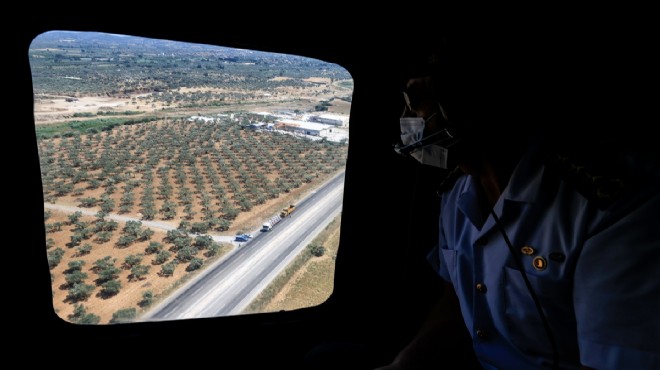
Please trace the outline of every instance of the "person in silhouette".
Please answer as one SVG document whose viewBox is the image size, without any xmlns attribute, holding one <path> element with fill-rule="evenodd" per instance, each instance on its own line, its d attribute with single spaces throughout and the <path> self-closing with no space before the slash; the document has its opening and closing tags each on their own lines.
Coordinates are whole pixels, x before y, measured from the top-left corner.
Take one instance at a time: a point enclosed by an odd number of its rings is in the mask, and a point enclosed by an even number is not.
<svg viewBox="0 0 660 370">
<path fill-rule="evenodd" d="M 521 53 L 502 48 L 502 40 L 461 40 L 459 45 L 448 38 L 434 52 L 423 72 L 407 79 L 402 99 L 405 105 L 400 119 L 401 137 L 394 150 L 423 164 L 444 169 L 438 192 L 440 205 L 438 242 L 428 254 L 429 263 L 446 283 L 442 301 L 415 338 L 391 362 L 377 370 L 444 368 L 525 369 L 660 369 L 660 320 L 656 317 L 660 303 L 660 226 L 660 175 L 657 151 L 636 132 L 627 136 L 625 131 L 610 132 L 594 130 L 592 124 L 580 131 L 577 126 L 591 123 L 571 118 L 569 109 L 562 115 L 547 115 L 555 102 L 540 92 L 534 68 L 518 68 Z M 465 340 L 472 346 L 474 358 L 455 358 Z"/>
</svg>

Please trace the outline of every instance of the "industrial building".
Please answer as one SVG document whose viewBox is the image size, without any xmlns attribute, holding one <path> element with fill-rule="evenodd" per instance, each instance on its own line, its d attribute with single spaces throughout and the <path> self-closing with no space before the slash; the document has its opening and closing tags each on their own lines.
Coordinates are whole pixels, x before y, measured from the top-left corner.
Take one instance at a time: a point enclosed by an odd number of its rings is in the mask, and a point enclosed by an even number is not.
<svg viewBox="0 0 660 370">
<path fill-rule="evenodd" d="M 309 120 L 315 122 L 332 125 L 339 127 L 344 127 L 348 126 L 349 118 L 348 116 L 336 114 L 323 114 L 319 115 L 313 115 L 309 116 Z"/>
<path fill-rule="evenodd" d="M 273 128 L 279 130 L 287 131 L 301 134 L 305 135 L 316 136 L 326 136 L 331 133 L 333 128 L 332 125 L 313 122 L 296 120 L 288 119 L 281 119 L 276 121 Z"/>
</svg>

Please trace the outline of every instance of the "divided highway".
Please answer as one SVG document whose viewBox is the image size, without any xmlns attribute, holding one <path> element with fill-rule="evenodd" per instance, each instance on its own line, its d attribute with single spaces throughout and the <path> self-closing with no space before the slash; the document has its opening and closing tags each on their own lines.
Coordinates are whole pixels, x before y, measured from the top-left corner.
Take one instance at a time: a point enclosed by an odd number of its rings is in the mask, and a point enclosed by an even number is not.
<svg viewBox="0 0 660 370">
<path fill-rule="evenodd" d="M 341 210 L 343 195 L 344 173 L 342 172 L 296 204 L 296 209 L 291 215 L 280 222 L 270 232 L 259 232 L 248 242 L 243 244 L 207 268 L 197 277 L 176 291 L 160 304 L 141 317 L 139 321 L 156 321 L 234 315 L 240 314 L 250 303 L 332 220 Z"/>
</svg>

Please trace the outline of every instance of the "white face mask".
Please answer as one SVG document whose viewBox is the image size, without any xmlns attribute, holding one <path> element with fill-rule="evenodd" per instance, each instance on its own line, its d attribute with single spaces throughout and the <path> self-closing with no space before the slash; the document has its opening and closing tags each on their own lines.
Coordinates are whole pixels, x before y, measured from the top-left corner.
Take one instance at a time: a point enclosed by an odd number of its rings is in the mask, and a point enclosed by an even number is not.
<svg viewBox="0 0 660 370">
<path fill-rule="evenodd" d="M 434 145 L 428 145 L 412 151 L 410 154 L 413 158 L 417 159 L 420 163 L 444 169 L 448 169 L 447 163 L 448 153 L 447 149 L 438 145 L 432 144 Z"/>
<path fill-rule="evenodd" d="M 424 134 L 425 122 L 424 118 L 420 117 L 401 117 L 400 121 L 401 139 L 403 146 L 415 146 L 407 153 L 411 156 L 423 164 L 446 169 L 447 165 L 448 150 L 444 147 L 434 144 L 427 144 L 425 145 L 421 143 Z"/>
<path fill-rule="evenodd" d="M 425 120 L 420 117 L 401 117 L 400 120 L 401 140 L 403 145 L 409 145 L 419 141 L 423 138 L 423 134 L 425 126 Z"/>
</svg>

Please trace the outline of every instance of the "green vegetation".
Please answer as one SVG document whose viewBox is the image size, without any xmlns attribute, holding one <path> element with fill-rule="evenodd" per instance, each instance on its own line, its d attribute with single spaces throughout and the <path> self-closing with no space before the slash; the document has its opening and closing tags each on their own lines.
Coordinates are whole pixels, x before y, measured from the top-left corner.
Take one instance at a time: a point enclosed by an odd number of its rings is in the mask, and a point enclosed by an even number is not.
<svg viewBox="0 0 660 370">
<path fill-rule="evenodd" d="M 263 99 L 263 94 L 280 95 L 283 88 L 301 89 L 314 87 L 314 83 L 306 79 L 313 77 L 324 77 L 333 81 L 352 80 L 350 74 L 343 68 L 323 61 L 289 55 L 236 49 L 207 45 L 197 45 L 165 40 L 140 39 L 100 33 L 50 32 L 41 35 L 32 42 L 29 55 L 36 95 L 53 94 L 74 97 L 83 95 L 116 97 L 139 94 L 138 102 L 145 107 L 155 101 L 170 103 L 187 100 L 190 104 L 238 102 L 253 99 Z M 204 91 L 183 92 L 182 88 L 205 87 Z M 217 92 L 209 90 L 214 88 L 222 90 Z"/>
<path fill-rule="evenodd" d="M 80 304 L 76 304 L 73 314 L 69 316 L 69 320 L 74 323 L 79 324 L 97 324 L 100 322 L 100 318 L 96 315 L 87 312 L 86 307 Z"/>
<path fill-rule="evenodd" d="M 80 121 L 79 120 L 62 122 L 46 125 L 36 126 L 36 132 L 38 139 L 43 139 L 65 137 L 72 137 L 81 134 L 93 134 L 105 131 L 109 131 L 118 126 L 158 121 L 158 117 L 144 117 L 139 119 L 121 118 L 108 118 Z"/>
<path fill-rule="evenodd" d="M 165 120 L 156 125 L 149 123 L 125 125 L 98 133 L 67 136 L 57 139 L 40 139 L 39 146 L 44 194 L 46 201 L 57 202 L 58 198 L 76 197 L 79 206 L 87 208 L 103 204 L 105 212 L 127 213 L 140 212 L 144 220 L 172 220 L 187 221 L 192 231 L 226 231 L 238 215 L 290 191 L 305 186 L 321 176 L 327 177 L 345 166 L 348 145 L 324 140 L 312 140 L 275 132 L 244 130 L 240 123 L 226 118 L 211 121 Z M 99 189 L 104 190 L 99 197 L 91 197 Z M 122 247 L 128 245 L 132 240 L 121 240 Z M 71 243 L 82 242 L 79 238 Z"/>
<path fill-rule="evenodd" d="M 114 313 L 112 319 L 109 323 L 113 323 L 132 322 L 137 316 L 137 309 L 132 307 L 131 308 L 127 308 L 121 309 Z"/>
<path fill-rule="evenodd" d="M 134 109 L 119 112 L 101 107 L 98 111 L 74 113 L 57 123 L 35 125 L 45 202 L 73 205 L 97 212 L 95 217 L 77 212 L 54 216 L 50 210 L 44 213 L 49 265 L 54 286 L 55 309 L 74 323 L 87 324 L 128 322 L 232 249 L 231 245 L 216 243 L 208 234 L 242 228 L 247 224 L 233 225 L 238 217 L 254 215 L 254 208 L 280 208 L 280 202 L 289 203 L 290 193 L 304 193 L 345 167 L 348 143 L 319 140 L 253 127 L 253 123 L 275 123 L 276 117 L 246 112 L 247 105 L 261 106 L 264 101 L 299 104 L 287 111 L 299 114 L 327 110 L 335 99 L 351 102 L 352 83 L 350 75 L 340 66 L 300 57 L 201 45 L 93 33 L 51 32 L 35 38 L 29 52 L 36 103 L 56 98 L 74 104 L 78 98 L 92 96 L 124 99 Z M 315 240 L 276 284 L 288 281 L 295 270 L 311 260 L 335 255 L 337 241 L 326 236 Z M 141 220 L 167 222 L 180 226 L 164 235 L 144 226 Z M 113 213 L 137 219 L 120 223 L 106 218 Z M 166 290 L 152 290 L 157 281 L 169 281 Z M 118 309 L 112 315 L 90 311 L 106 308 Z M 343 97 L 335 93 L 337 86 L 347 89 Z M 273 285 L 265 294 L 282 290 Z M 122 296 L 122 305 L 113 302 Z M 338 220 L 331 226 L 337 231 Z M 132 294 L 128 300 L 121 295 Z"/>
</svg>

